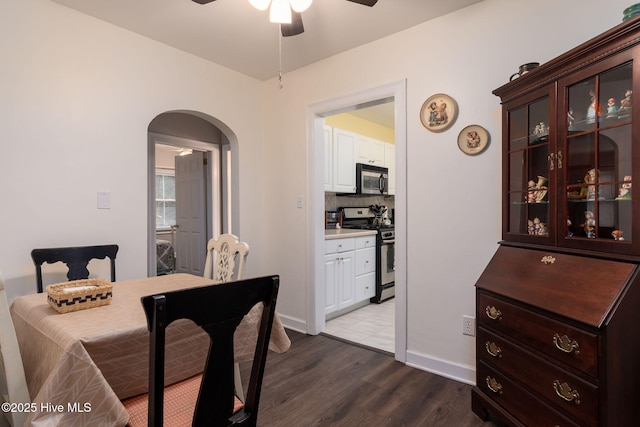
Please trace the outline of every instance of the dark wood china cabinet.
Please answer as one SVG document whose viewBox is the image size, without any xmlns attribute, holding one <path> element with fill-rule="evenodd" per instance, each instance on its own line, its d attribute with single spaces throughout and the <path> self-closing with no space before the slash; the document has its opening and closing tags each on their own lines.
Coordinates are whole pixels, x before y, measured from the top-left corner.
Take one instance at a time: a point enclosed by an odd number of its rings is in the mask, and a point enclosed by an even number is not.
<svg viewBox="0 0 640 427">
<path fill-rule="evenodd" d="M 493 91 L 502 101 L 503 179 L 503 241 L 476 284 L 477 327 L 477 385 L 472 392 L 472 408 L 479 417 L 509 426 L 600 426 L 621 427 L 640 426 L 640 195 L 633 196 L 633 180 L 640 180 L 640 115 L 640 106 L 632 94 L 640 94 L 640 19 L 631 19 Z"/>
</svg>

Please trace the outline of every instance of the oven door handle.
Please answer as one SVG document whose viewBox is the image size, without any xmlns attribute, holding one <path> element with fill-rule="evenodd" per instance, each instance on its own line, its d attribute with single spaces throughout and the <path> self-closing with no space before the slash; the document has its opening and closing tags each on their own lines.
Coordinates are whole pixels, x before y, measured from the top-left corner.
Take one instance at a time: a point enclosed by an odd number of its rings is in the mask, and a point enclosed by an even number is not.
<svg viewBox="0 0 640 427">
<path fill-rule="evenodd" d="M 395 243 L 395 239 L 390 239 L 392 240 L 382 240 L 381 244 L 384 245 L 394 244 Z"/>
</svg>

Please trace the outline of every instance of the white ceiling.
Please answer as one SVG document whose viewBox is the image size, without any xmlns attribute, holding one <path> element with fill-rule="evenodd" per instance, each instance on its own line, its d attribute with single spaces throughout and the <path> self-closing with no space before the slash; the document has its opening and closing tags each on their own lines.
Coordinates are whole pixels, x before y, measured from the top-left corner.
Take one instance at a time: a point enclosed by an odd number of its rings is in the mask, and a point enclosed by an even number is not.
<svg viewBox="0 0 640 427">
<path fill-rule="evenodd" d="M 206 5 L 200 5 L 190 0 L 51 0 L 100 19 L 261 80 L 266 80 L 277 76 L 279 68 L 278 52 L 279 36 L 278 24 L 269 23 L 268 11 L 260 11 L 252 7 L 247 0 L 217 0 Z M 315 0 L 307 11 L 302 13 L 305 30 L 303 34 L 282 39 L 282 69 L 284 73 L 378 39 L 481 1 L 473 0 L 381 0 L 372 8 L 343 0 Z"/>
<path fill-rule="evenodd" d="M 279 47 L 280 33 L 278 25 L 269 22 L 268 11 L 260 11 L 252 7 L 247 0 L 218 0 L 203 6 L 190 0 L 51 0 L 63 5 L 224 66 L 263 81 L 277 76 L 279 69 Z M 315 0 L 307 11 L 302 13 L 305 32 L 297 36 L 282 38 L 282 69 L 284 73 L 381 38 L 476 3 L 483 0 L 380 0 L 373 8 L 342 0 Z M 387 127 L 394 128 L 394 103 L 390 102 L 367 108 L 360 108 L 350 113 Z"/>
</svg>

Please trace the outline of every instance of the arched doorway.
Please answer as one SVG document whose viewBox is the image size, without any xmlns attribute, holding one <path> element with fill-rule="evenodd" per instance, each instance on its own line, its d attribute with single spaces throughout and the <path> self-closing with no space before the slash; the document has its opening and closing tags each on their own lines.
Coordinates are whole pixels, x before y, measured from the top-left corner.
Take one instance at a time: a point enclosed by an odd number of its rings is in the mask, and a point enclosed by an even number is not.
<svg viewBox="0 0 640 427">
<path fill-rule="evenodd" d="M 233 226 L 237 223 L 237 171 L 237 140 L 234 133 L 222 122 L 201 112 L 181 110 L 160 113 L 149 124 L 148 133 L 148 276 L 178 271 L 202 275 L 207 240 L 221 233 L 234 231 Z M 167 268 L 167 263 L 158 263 L 158 255 L 167 250 L 167 242 L 171 251 L 177 255 L 172 268 Z M 187 176 L 180 171 L 192 169 L 191 165 L 200 163 L 200 170 Z M 199 217 L 196 221 L 191 219 L 191 212 L 184 216 L 185 209 L 197 209 Z M 183 220 L 178 220 L 182 212 Z M 190 221 L 183 221 L 186 216 Z"/>
</svg>

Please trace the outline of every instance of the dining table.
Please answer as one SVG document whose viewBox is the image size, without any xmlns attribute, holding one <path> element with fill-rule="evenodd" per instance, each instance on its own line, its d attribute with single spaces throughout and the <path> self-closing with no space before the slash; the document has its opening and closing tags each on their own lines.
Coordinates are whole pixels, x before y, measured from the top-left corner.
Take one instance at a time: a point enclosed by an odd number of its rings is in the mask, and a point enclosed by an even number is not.
<svg viewBox="0 0 640 427">
<path fill-rule="evenodd" d="M 28 407 L 26 426 L 125 426 L 130 418 L 121 400 L 148 392 L 149 334 L 146 317 L 141 304 L 141 297 L 176 290 L 215 284 L 212 280 L 184 273 L 113 282 L 110 304 L 60 314 L 47 303 L 47 292 L 22 296 L 13 301 L 10 310 L 22 356 L 26 379 L 32 402 Z M 166 332 L 165 386 L 202 373 L 210 343 L 208 334 L 189 320 L 184 319 L 171 323 Z M 241 321 L 234 336 L 234 356 L 237 363 L 253 359 L 262 309 L 259 303 Z M 269 348 L 276 352 L 287 352 L 291 343 L 279 318 L 276 313 L 273 324 Z"/>
</svg>

